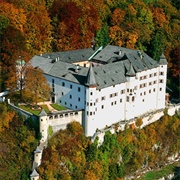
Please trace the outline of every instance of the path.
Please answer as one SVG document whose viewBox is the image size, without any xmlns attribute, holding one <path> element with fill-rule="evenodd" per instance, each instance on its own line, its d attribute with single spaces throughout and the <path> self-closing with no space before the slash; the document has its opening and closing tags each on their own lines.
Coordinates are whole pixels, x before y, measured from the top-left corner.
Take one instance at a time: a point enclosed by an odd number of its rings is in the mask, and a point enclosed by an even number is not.
<svg viewBox="0 0 180 180">
<path fill-rule="evenodd" d="M 45 102 L 39 102 L 38 105 L 47 105 L 48 108 L 50 112 L 54 112 L 57 111 L 57 110 L 53 108 L 50 104 L 52 104 L 51 101 L 47 101 Z"/>
</svg>

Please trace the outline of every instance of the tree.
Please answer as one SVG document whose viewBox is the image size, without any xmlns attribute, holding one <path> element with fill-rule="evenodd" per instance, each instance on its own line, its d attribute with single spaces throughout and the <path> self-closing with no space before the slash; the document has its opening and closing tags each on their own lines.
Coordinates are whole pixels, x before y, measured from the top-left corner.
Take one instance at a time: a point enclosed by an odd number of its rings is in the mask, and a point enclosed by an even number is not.
<svg viewBox="0 0 180 180">
<path fill-rule="evenodd" d="M 136 126 L 140 128 L 140 127 L 143 123 L 142 119 L 141 118 L 137 118 L 137 119 L 135 123 Z"/>
<path fill-rule="evenodd" d="M 51 90 L 48 83 L 47 83 L 46 79 L 43 74 L 43 71 L 41 69 L 32 67 L 33 66 L 28 66 L 26 69 L 24 80 L 23 98 L 27 101 L 31 101 L 29 102 L 34 103 L 37 105 L 38 101 L 38 97 L 39 99 L 40 97 L 45 99 L 49 99 Z"/>
</svg>

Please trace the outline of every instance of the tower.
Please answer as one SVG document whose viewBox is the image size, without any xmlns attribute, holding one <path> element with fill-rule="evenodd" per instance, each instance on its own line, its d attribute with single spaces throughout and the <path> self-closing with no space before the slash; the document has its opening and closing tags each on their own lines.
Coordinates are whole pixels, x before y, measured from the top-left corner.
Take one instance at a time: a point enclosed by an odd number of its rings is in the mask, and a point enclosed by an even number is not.
<svg viewBox="0 0 180 180">
<path fill-rule="evenodd" d="M 96 88 L 97 86 L 93 69 L 92 64 L 91 64 L 88 71 L 86 84 L 86 96 L 85 113 L 85 132 L 86 136 L 88 136 L 93 135 L 96 129 L 96 123 L 98 122 L 95 122 L 96 108 Z"/>
<path fill-rule="evenodd" d="M 131 63 L 130 63 L 128 71 L 126 73 L 127 84 L 126 89 L 126 96 L 125 109 L 124 107 L 125 111 L 125 116 L 124 114 L 125 119 L 129 119 L 133 117 L 134 117 L 135 113 L 134 111 L 135 107 L 135 98 L 136 94 L 135 92 L 136 78 L 135 80 L 136 74 L 133 67 Z"/>
<path fill-rule="evenodd" d="M 44 109 L 42 109 L 39 115 L 39 120 L 40 128 L 40 132 L 42 136 L 40 142 L 42 143 L 46 142 L 48 135 L 48 131 L 47 133 L 48 129 L 48 126 L 47 115 Z"/>
<path fill-rule="evenodd" d="M 158 87 L 157 102 L 157 109 L 165 108 L 165 101 L 166 89 L 167 73 L 167 65 L 168 63 L 164 54 L 162 52 L 162 54 L 159 58 L 159 70 Z"/>
<path fill-rule="evenodd" d="M 39 175 L 35 169 L 34 169 L 31 175 L 30 176 L 31 180 L 38 180 L 39 179 Z"/>
</svg>

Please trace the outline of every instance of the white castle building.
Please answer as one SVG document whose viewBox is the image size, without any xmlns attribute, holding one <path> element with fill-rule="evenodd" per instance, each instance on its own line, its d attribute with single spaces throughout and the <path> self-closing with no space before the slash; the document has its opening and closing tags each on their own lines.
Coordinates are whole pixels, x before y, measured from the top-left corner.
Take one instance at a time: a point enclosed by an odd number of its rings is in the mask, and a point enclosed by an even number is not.
<svg viewBox="0 0 180 180">
<path fill-rule="evenodd" d="M 109 45 L 104 48 L 100 47 L 99 49 L 92 48 L 68 51 L 37 55 L 32 58 L 31 63 L 34 67 L 38 67 L 42 69 L 46 78 L 52 89 L 51 101 L 62 105 L 72 110 L 83 110 L 82 124 L 87 136 L 91 136 L 95 133 L 97 129 L 102 129 L 105 127 L 124 120 L 129 120 L 135 117 L 137 117 L 147 112 L 165 108 L 165 96 L 167 67 L 167 60 L 163 54 L 160 56 L 159 61 L 155 61 L 146 54 L 138 50 L 133 50 L 116 46 Z"/>
</svg>

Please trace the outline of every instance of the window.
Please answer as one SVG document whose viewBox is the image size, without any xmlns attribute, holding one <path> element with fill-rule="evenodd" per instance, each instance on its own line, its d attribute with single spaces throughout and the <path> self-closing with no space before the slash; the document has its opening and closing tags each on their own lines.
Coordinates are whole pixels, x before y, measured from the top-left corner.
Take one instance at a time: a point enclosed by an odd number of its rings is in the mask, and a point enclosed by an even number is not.
<svg viewBox="0 0 180 180">
<path fill-rule="evenodd" d="M 151 90 L 149 90 L 149 93 L 151 93 Z"/>
<path fill-rule="evenodd" d="M 72 104 L 70 104 L 70 107 L 72 107 Z"/>
<path fill-rule="evenodd" d="M 161 79 L 158 81 L 161 83 L 163 83 L 163 80 Z"/>
<path fill-rule="evenodd" d="M 53 86 L 52 91 L 55 92 L 55 88 Z"/>
<path fill-rule="evenodd" d="M 154 76 L 158 75 L 156 74 L 158 73 L 154 73 Z"/>
<path fill-rule="evenodd" d="M 127 96 L 126 101 L 129 102 L 129 96 Z"/>
<path fill-rule="evenodd" d="M 144 92 L 144 95 L 146 95 L 146 92 Z"/>
<path fill-rule="evenodd" d="M 90 103 L 90 106 L 92 106 L 92 103 Z"/>
<path fill-rule="evenodd" d="M 105 96 L 101 97 L 102 102 L 104 99 L 105 101 Z"/>
<path fill-rule="evenodd" d="M 120 103 L 122 103 L 122 99 L 120 99 Z"/>
<path fill-rule="evenodd" d="M 113 106 L 113 102 L 111 102 L 111 106 Z"/>
<path fill-rule="evenodd" d="M 80 101 L 80 98 L 78 98 L 78 101 Z"/>
<path fill-rule="evenodd" d="M 142 101 L 144 102 L 144 98 Z"/>
<path fill-rule="evenodd" d="M 65 84 L 66 83 L 62 82 L 62 86 L 65 86 Z"/>
<path fill-rule="evenodd" d="M 70 89 L 72 89 L 72 85 L 70 83 Z"/>
<path fill-rule="evenodd" d="M 104 105 L 102 105 L 101 108 L 104 109 Z"/>
<path fill-rule="evenodd" d="M 70 95 L 70 99 L 72 99 L 72 95 Z"/>
<path fill-rule="evenodd" d="M 68 102 L 65 102 L 65 106 L 67 103 Z"/>
<path fill-rule="evenodd" d="M 93 95 L 93 92 L 90 92 L 90 95 Z"/>
<path fill-rule="evenodd" d="M 92 112 L 90 112 L 90 117 L 92 114 Z"/>
<path fill-rule="evenodd" d="M 117 103 L 115 100 L 114 104 L 116 105 Z"/>
<path fill-rule="evenodd" d="M 160 72 L 160 75 L 164 75 L 164 72 Z"/>
<path fill-rule="evenodd" d="M 60 99 L 60 104 L 62 102 Z"/>
<path fill-rule="evenodd" d="M 140 96 L 142 96 L 142 93 L 140 93 Z"/>
<path fill-rule="evenodd" d="M 54 79 L 52 79 L 52 83 L 54 83 Z"/>
<path fill-rule="evenodd" d="M 152 74 L 149 74 L 150 79 L 152 76 Z"/>
<path fill-rule="evenodd" d="M 64 94 L 64 92 L 62 92 L 62 97 Z"/>
<path fill-rule="evenodd" d="M 77 109 L 77 106 L 74 107 Z"/>
<path fill-rule="evenodd" d="M 134 103 L 135 98 L 133 95 L 132 100 Z"/>
<path fill-rule="evenodd" d="M 127 89 L 127 92 L 129 92 L 129 89 Z"/>
<path fill-rule="evenodd" d="M 78 86 L 78 92 L 82 91 L 81 90 L 80 86 L 79 88 Z"/>
<path fill-rule="evenodd" d="M 87 106 L 89 106 L 89 103 L 87 101 Z"/>
<path fill-rule="evenodd" d="M 162 91 L 162 88 L 160 88 L 160 91 Z"/>
<path fill-rule="evenodd" d="M 156 81 L 154 81 L 154 84 L 156 84 Z"/>
<path fill-rule="evenodd" d="M 96 100 L 96 103 L 98 103 L 98 97 Z"/>
<path fill-rule="evenodd" d="M 149 82 L 149 86 L 150 85 L 153 83 Z"/>
<path fill-rule="evenodd" d="M 125 90 L 121 90 L 121 94 L 124 94 L 125 92 Z"/>
<path fill-rule="evenodd" d="M 155 88 L 153 90 L 155 93 Z"/>
<path fill-rule="evenodd" d="M 89 114 L 87 110 L 87 116 Z"/>
</svg>

